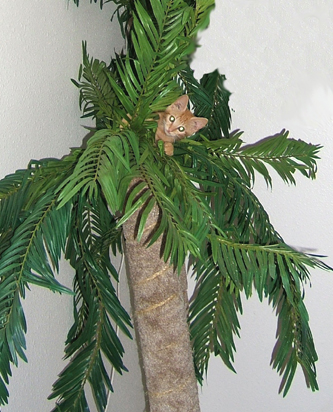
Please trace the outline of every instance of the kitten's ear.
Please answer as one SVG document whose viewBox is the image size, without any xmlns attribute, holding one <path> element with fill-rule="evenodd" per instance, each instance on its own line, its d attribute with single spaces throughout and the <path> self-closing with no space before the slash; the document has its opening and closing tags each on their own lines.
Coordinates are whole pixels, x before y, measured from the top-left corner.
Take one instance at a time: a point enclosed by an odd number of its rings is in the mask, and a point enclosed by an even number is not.
<svg viewBox="0 0 333 412">
<path fill-rule="evenodd" d="M 187 95 L 182 95 L 173 103 L 169 106 L 171 110 L 172 109 L 177 110 L 183 112 L 187 109 L 189 98 Z"/>
<path fill-rule="evenodd" d="M 191 124 L 191 129 L 193 135 L 195 133 L 206 126 L 208 122 L 208 120 L 207 118 L 199 117 L 192 117 L 190 120 Z"/>
</svg>

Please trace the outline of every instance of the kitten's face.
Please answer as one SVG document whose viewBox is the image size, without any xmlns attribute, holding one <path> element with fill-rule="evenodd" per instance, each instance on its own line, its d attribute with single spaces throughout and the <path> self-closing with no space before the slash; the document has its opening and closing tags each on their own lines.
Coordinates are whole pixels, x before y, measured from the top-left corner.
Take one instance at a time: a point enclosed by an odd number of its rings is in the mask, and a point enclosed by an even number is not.
<svg viewBox="0 0 333 412">
<path fill-rule="evenodd" d="M 189 126 L 190 119 L 186 116 L 186 112 L 182 114 L 175 111 L 166 111 L 164 114 L 163 124 L 164 132 L 167 136 L 172 137 L 176 140 L 180 140 L 186 137 L 191 135 L 190 131 Z"/>
<path fill-rule="evenodd" d="M 202 128 L 207 124 L 207 119 L 203 118 L 195 117 L 187 107 L 188 100 L 188 96 L 184 95 L 179 98 L 176 102 L 167 107 L 166 111 L 161 114 L 160 117 L 161 122 L 160 123 L 164 130 L 165 135 L 166 135 L 174 140 L 180 140 L 192 135 Z"/>
</svg>

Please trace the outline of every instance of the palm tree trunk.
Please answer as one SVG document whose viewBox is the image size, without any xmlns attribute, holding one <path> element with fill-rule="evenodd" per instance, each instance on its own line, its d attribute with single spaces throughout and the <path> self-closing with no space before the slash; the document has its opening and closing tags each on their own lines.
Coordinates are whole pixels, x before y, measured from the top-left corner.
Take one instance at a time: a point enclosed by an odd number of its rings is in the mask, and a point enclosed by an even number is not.
<svg viewBox="0 0 333 412">
<path fill-rule="evenodd" d="M 124 224 L 125 248 L 129 286 L 131 295 L 133 316 L 142 369 L 143 379 L 145 385 L 147 408 L 150 412 L 200 412 L 197 383 L 195 377 L 190 339 L 187 321 L 187 286 L 185 270 L 180 277 L 170 265 L 165 263 L 160 257 L 162 242 L 161 238 L 150 247 L 146 247 L 145 242 L 158 223 L 158 208 L 154 208 L 148 218 L 145 228 L 144 236 L 139 243 L 135 238 L 138 213 L 134 215 Z"/>
</svg>

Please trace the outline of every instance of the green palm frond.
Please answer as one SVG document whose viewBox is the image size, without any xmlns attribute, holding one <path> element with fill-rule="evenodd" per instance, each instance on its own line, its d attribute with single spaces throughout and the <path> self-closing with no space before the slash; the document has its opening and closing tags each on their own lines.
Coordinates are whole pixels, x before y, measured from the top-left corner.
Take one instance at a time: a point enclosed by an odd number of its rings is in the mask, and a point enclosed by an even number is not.
<svg viewBox="0 0 333 412">
<path fill-rule="evenodd" d="M 189 20 L 188 24 L 189 28 L 189 34 L 192 36 L 196 34 L 207 27 L 209 23 L 209 16 L 212 10 L 215 6 L 215 0 L 186 0 L 189 6 L 194 10 L 191 14 L 193 13 L 193 17 Z"/>
<path fill-rule="evenodd" d="M 250 188 L 248 178 L 245 182 L 233 169 L 226 169 L 221 161 L 216 157 L 211 155 L 201 143 L 189 141 L 180 142 L 179 146 L 185 155 L 181 160 L 181 166 L 183 171 L 187 173 L 189 178 L 200 185 L 202 192 L 206 195 L 210 218 L 221 232 L 225 232 L 231 239 L 236 239 L 243 242 L 253 241 L 265 244 L 270 243 L 279 237 L 270 222 L 267 213 L 255 195 Z M 229 142 L 229 139 L 223 139 L 224 142 Z"/>
<path fill-rule="evenodd" d="M 123 363 L 122 358 L 124 351 L 114 327 L 109 319 L 110 313 L 119 319 L 121 315 L 127 318 L 126 322 L 130 324 L 128 316 L 116 299 L 114 289 L 109 280 L 109 275 L 100 270 L 98 266 L 93 264 L 92 256 L 86 256 L 90 266 L 85 268 L 86 284 L 82 284 L 84 277 L 80 282 L 80 292 L 85 300 L 84 324 L 79 334 L 72 337 L 70 333 L 67 342 L 66 357 L 71 358 L 69 363 L 59 376 L 53 387 L 53 391 L 49 399 L 58 398 L 55 410 L 72 412 L 81 411 L 80 404 L 86 404 L 85 393 L 85 386 L 89 382 L 99 411 L 104 411 L 107 401 L 107 391 L 113 388 L 102 357 L 102 353 L 113 367 L 120 373 L 127 370 Z M 81 278 L 83 273 L 79 273 Z M 75 327 L 73 331 L 77 332 Z"/>
<path fill-rule="evenodd" d="M 26 189 L 22 189 L 23 182 L 30 173 L 25 170 L 20 170 L 15 173 L 7 176 L 0 181 L 0 234 L 1 232 L 0 241 L 0 256 L 10 245 L 10 241 L 16 228 L 20 223 L 19 217 L 21 213 L 26 200 Z"/>
<path fill-rule="evenodd" d="M 308 322 L 309 318 L 303 300 L 299 298 L 298 304 L 294 305 L 289 302 L 285 294 L 279 289 L 272 298 L 274 299 L 273 304 L 277 308 L 278 322 L 278 327 L 277 342 L 273 351 L 271 363 L 273 368 L 277 370 L 282 377 L 279 393 L 283 391 L 283 396 L 286 396 L 290 388 L 298 365 L 302 367 L 307 386 L 314 391 L 319 389 L 316 376 L 316 368 L 315 364 L 318 358 L 315 348 L 311 331 Z"/>
<path fill-rule="evenodd" d="M 34 284 L 48 288 L 55 292 L 68 293 L 68 289 L 59 284 L 54 277 L 48 258 L 57 265 L 61 249 L 68 232 L 68 217 L 69 207 L 63 208 L 60 213 L 55 208 L 53 202 L 53 192 L 47 194 L 34 205 L 33 213 L 25 216 L 23 221 L 16 229 L 10 241 L 10 245 L 2 254 L 0 261 L 0 341 L 1 353 L 0 370 L 5 381 L 8 382 L 9 364 L 12 363 L 17 366 L 18 360 L 17 355 L 26 360 L 24 353 L 25 345 L 24 334 L 26 330 L 25 320 L 20 298 L 25 296 L 25 289 L 28 284 Z"/>
<path fill-rule="evenodd" d="M 303 283 L 309 279 L 309 272 L 307 267 L 318 267 L 324 269 L 328 269 L 328 267 L 316 258 L 296 251 L 283 243 L 278 243 L 274 245 L 241 244 L 232 242 L 217 235 L 215 239 L 211 237 L 212 256 L 214 263 L 218 265 L 221 272 L 232 280 L 236 287 L 244 289 L 245 293 L 248 298 L 252 293 L 252 285 L 254 285 L 258 293 L 259 298 L 262 299 L 263 294 L 267 295 L 267 279 L 280 277 L 285 291 L 289 300 L 293 303 L 294 297 L 290 284 L 295 284 L 296 289 L 302 294 Z"/>
<path fill-rule="evenodd" d="M 268 174 L 261 172 L 259 164 L 266 163 L 274 169 L 286 183 L 296 183 L 294 176 L 295 171 L 298 171 L 306 177 L 314 179 L 316 174 L 317 169 L 316 160 L 319 158 L 318 153 L 321 147 L 320 145 L 313 145 L 300 140 L 288 139 L 289 131 L 282 130 L 279 134 L 260 141 L 256 144 L 243 147 L 241 155 L 242 161 L 247 168 L 250 175 L 253 176 L 253 169 L 255 169 L 264 175 L 265 179 L 271 184 Z M 249 167 L 246 161 L 249 159 Z"/>
<path fill-rule="evenodd" d="M 93 390 L 95 400 L 98 411 L 104 411 L 107 403 L 107 391 L 112 389 L 111 382 L 101 357 L 101 347 L 100 342 L 112 343 L 112 335 L 117 336 L 113 330 L 110 323 L 106 320 L 104 311 L 99 310 L 98 303 L 89 303 L 89 315 L 86 319 L 86 326 L 89 330 L 88 342 L 82 338 L 79 342 L 80 348 L 67 366 L 61 373 L 58 379 L 53 386 L 53 392 L 48 399 L 59 398 L 53 411 L 79 411 L 84 410 L 89 411 L 89 409 L 85 394 L 85 384 L 90 383 Z"/>
<path fill-rule="evenodd" d="M 164 236 L 163 251 L 164 260 L 168 261 L 180 270 L 183 265 L 188 251 L 197 257 L 200 252 L 200 245 L 205 239 L 210 227 L 209 219 L 210 215 L 208 205 L 204 200 L 205 196 L 188 178 L 177 162 L 169 158 L 156 158 L 157 152 L 151 148 L 151 155 L 138 169 L 139 178 L 136 184 L 132 186 L 125 201 L 123 215 L 117 222 L 120 227 L 136 211 L 141 208 L 138 220 L 136 237 L 141 239 L 147 218 L 154 205 L 158 206 L 160 213 L 159 224 L 149 240 L 149 245 L 155 242 L 160 236 Z"/>
<path fill-rule="evenodd" d="M 74 283 L 74 323 L 67 337 L 66 358 L 70 359 L 65 369 L 60 373 L 59 378 L 54 384 L 53 391 L 49 398 L 58 398 L 55 410 L 68 411 L 74 412 L 89 409 L 85 395 L 85 387 L 89 382 L 99 411 L 104 411 L 107 403 L 107 394 L 112 388 L 103 357 L 120 373 L 127 370 L 123 363 L 122 358 L 124 351 L 122 345 L 115 329 L 116 324 L 126 336 L 131 337 L 129 330 L 131 325 L 129 316 L 119 302 L 116 291 L 110 279 L 110 274 L 118 282 L 118 274 L 111 262 L 109 253 L 111 246 L 117 248 L 120 244 L 120 233 L 116 226 L 116 221 L 99 195 L 95 201 L 81 193 L 74 197 L 74 212 L 72 216 L 72 224 L 76 229 L 72 230 L 67 245 L 66 255 L 76 272 Z"/>
<path fill-rule="evenodd" d="M 233 366 L 234 356 L 233 354 L 236 350 L 234 339 L 234 333 L 238 336 L 240 327 L 237 315 L 237 311 L 242 312 L 240 296 L 238 289 L 229 281 L 229 286 L 221 273 L 216 271 L 216 266 L 211 259 L 204 265 L 196 265 L 195 270 L 197 278 L 196 288 L 190 302 L 189 323 L 193 349 L 194 362 L 197 374 L 198 381 L 201 383 L 207 371 L 211 352 L 216 356 L 220 356 L 224 363 L 233 371 L 235 371 Z"/>
<path fill-rule="evenodd" d="M 25 169 L 21 170 L 18 170 L 14 173 L 6 176 L 2 179 L 0 181 L 0 199 L 2 200 L 7 198 L 11 196 L 15 193 L 19 191 L 22 186 L 23 182 L 28 179 L 27 174 L 29 177 L 29 172 Z"/>
<path fill-rule="evenodd" d="M 288 392 L 298 363 L 302 366 L 309 386 L 313 389 L 317 388 L 315 362 L 317 358 L 309 325 L 309 321 L 302 297 L 304 284 L 309 278 L 309 268 L 318 267 L 324 269 L 330 269 L 315 257 L 298 252 L 281 243 L 275 245 L 263 246 L 252 244 L 241 244 L 233 243 L 221 237 L 215 237 L 207 247 L 208 255 L 203 251 L 203 259 L 195 261 L 194 272 L 197 278 L 196 288 L 190 307 L 190 327 L 194 351 L 194 357 L 200 380 L 207 369 L 211 352 L 220 355 L 222 359 L 230 369 L 234 370 L 232 364 L 235 348 L 233 340 L 233 334 L 239 335 L 239 327 L 236 311 L 241 308 L 239 292 L 244 291 L 247 298 L 251 296 L 253 287 L 257 290 L 259 298 L 268 297 L 278 312 L 280 326 L 277 344 L 272 356 L 272 364 L 280 373 L 284 373 L 281 387 L 284 391 L 284 395 Z M 229 324 L 225 325 L 226 319 L 226 313 Z"/>
<path fill-rule="evenodd" d="M 53 271 L 47 259 L 50 258 L 53 265 L 57 267 L 60 254 L 64 246 L 68 231 L 69 215 L 70 208 L 68 206 L 59 212 L 56 210 L 53 192 L 45 194 L 34 206 L 34 212 L 23 217 L 22 223 L 17 227 L 11 240 L 11 245 L 3 253 L 0 260 L 0 278 L 8 284 L 12 282 L 14 292 L 20 292 L 24 297 L 23 286 L 27 283 L 35 283 L 49 288 L 55 291 L 64 292 L 69 291 L 57 283 L 54 277 Z"/>
<path fill-rule="evenodd" d="M 45 159 L 38 161 L 31 161 L 27 169 L 18 171 L 14 174 L 5 177 L 0 183 L 0 207 L 1 211 L 0 224 L 0 334 L 0 344 L 1 350 L 0 371 L 2 378 L 0 382 L 0 404 L 6 403 L 6 392 L 3 387 L 4 382 L 8 383 L 8 377 L 11 363 L 17 366 L 18 362 L 18 356 L 26 360 L 24 352 L 26 325 L 21 299 L 25 297 L 25 289 L 30 284 L 34 284 L 48 288 L 54 292 L 71 293 L 68 289 L 58 283 L 54 276 L 54 269 L 58 270 L 58 265 L 61 254 L 64 250 L 69 228 L 70 204 L 58 211 L 56 208 L 57 204 L 56 190 L 61 181 L 65 179 L 71 171 L 80 151 L 75 151 L 63 160 Z"/>
<path fill-rule="evenodd" d="M 9 239 L 13 234 L 16 228 L 22 221 L 21 214 L 28 210 L 45 193 L 49 190 L 55 190 L 56 186 L 70 174 L 82 150 L 75 150 L 70 154 L 60 161 L 56 159 L 43 159 L 39 161 L 33 160 L 29 163 L 27 169 L 18 170 L 13 174 L 11 174 L 0 180 L 0 234 L 1 232 L 0 244 L 4 243 L 4 239 Z"/>
<path fill-rule="evenodd" d="M 139 155 L 138 138 L 132 131 L 125 129 L 121 131 L 106 129 L 99 130 L 89 139 L 87 147 L 77 163 L 72 175 L 69 176 L 60 186 L 61 192 L 59 196 L 60 203 L 59 207 L 61 207 L 80 191 L 84 194 L 87 192 L 90 198 L 95 198 L 99 190 L 99 185 L 103 187 L 104 194 L 108 202 L 114 213 L 120 210 L 126 191 L 127 187 L 122 184 L 124 177 L 132 173 L 139 159 Z"/>
<path fill-rule="evenodd" d="M 159 207 L 160 213 L 159 224 L 149 240 L 149 245 L 153 243 L 161 236 L 165 236 L 163 251 L 164 260 L 168 261 L 180 270 L 184 263 L 188 250 L 195 256 L 199 253 L 199 245 L 198 241 L 186 224 L 186 218 L 183 211 L 179 209 L 179 203 L 175 201 L 176 197 L 171 200 L 169 191 L 173 191 L 173 187 L 164 187 L 167 180 L 159 168 L 159 164 L 154 162 L 147 162 L 138 169 L 142 179 L 138 184 L 132 187 L 127 198 L 123 217 L 117 222 L 120 227 L 135 211 L 142 207 L 138 220 L 138 227 L 136 235 L 140 240 L 149 213 L 155 204 Z"/>
<path fill-rule="evenodd" d="M 119 123 L 124 115 L 120 114 L 119 102 L 110 83 L 109 76 L 112 76 L 112 71 L 104 62 L 97 59 L 90 58 L 87 52 L 87 46 L 85 41 L 82 45 L 83 53 L 83 62 L 81 65 L 79 70 L 78 81 L 72 79 L 72 82 L 79 88 L 80 92 L 79 101 L 81 109 L 83 113 L 83 117 L 91 117 L 97 121 L 97 128 L 111 127 L 117 118 Z"/>
<path fill-rule="evenodd" d="M 273 183 L 266 164 L 276 171 L 283 181 L 294 184 L 296 183 L 294 176 L 296 170 L 308 178 L 315 178 L 317 167 L 316 163 L 320 146 L 309 144 L 301 140 L 296 140 L 288 138 L 289 133 L 283 129 L 281 132 L 271 137 L 266 138 L 252 145 L 242 146 L 241 133 L 235 133 L 229 141 L 225 143 L 224 139 L 216 141 L 204 142 L 205 146 L 221 159 L 225 166 L 237 171 L 242 178 L 253 184 L 256 172 L 261 174 L 269 186 Z"/>
<path fill-rule="evenodd" d="M 133 13 L 133 28 L 131 34 L 131 41 L 133 45 L 133 56 L 129 55 L 117 60 L 117 69 L 120 79 L 119 85 L 110 78 L 117 96 L 133 119 L 134 124 L 137 119 L 139 126 L 151 112 L 162 110 L 179 96 L 179 88 L 175 78 L 180 69 L 184 66 L 186 58 L 193 49 L 193 45 L 190 37 L 184 35 L 186 17 L 190 7 L 182 0 L 171 1 L 167 0 L 150 0 L 148 9 L 153 11 L 151 16 L 147 10 L 140 2 L 135 2 L 135 9 Z"/>
<path fill-rule="evenodd" d="M 22 360 L 27 361 L 24 351 L 26 348 L 25 338 L 26 328 L 26 322 L 20 298 L 18 293 L 13 292 L 12 285 L 3 282 L 1 286 L 2 294 L 7 293 L 7 300 L 2 299 L 0 310 L 0 347 L 1 351 L 0 370 L 0 404 L 3 405 L 8 403 L 8 398 L 9 394 L 6 386 L 8 385 L 11 374 L 11 363 L 18 367 L 18 355 Z"/>
</svg>

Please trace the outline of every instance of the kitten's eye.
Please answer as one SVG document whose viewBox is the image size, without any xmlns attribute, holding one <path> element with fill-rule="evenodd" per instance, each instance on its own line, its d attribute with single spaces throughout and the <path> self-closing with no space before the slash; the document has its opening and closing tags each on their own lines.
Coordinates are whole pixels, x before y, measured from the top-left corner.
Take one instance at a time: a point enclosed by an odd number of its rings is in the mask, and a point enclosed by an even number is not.
<svg viewBox="0 0 333 412">
<path fill-rule="evenodd" d="M 178 130 L 181 132 L 184 132 L 185 131 L 185 127 L 181 126 L 179 128 L 178 126 Z"/>
<path fill-rule="evenodd" d="M 171 115 L 169 118 L 170 121 L 173 122 L 175 121 L 175 117 Z"/>
</svg>

